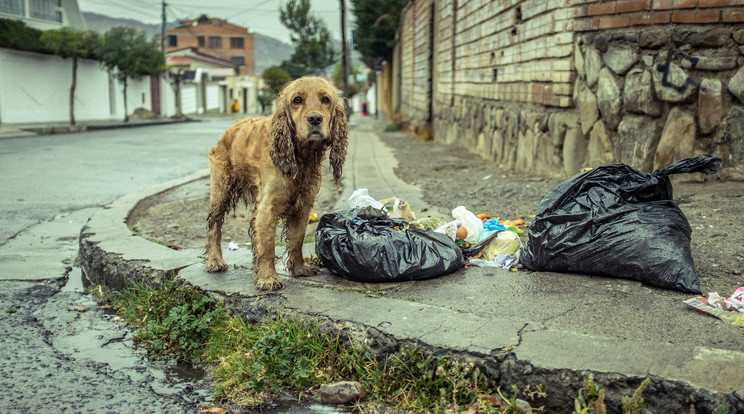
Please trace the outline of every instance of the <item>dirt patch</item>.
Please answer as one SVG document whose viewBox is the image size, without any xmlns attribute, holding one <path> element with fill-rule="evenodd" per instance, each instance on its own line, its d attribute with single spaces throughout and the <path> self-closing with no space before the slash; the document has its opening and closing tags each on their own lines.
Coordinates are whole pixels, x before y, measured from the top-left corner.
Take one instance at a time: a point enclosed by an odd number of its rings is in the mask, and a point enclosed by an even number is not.
<svg viewBox="0 0 744 414">
<path fill-rule="evenodd" d="M 436 210 L 448 211 L 461 205 L 476 213 L 483 213 L 506 219 L 522 216 L 528 222 L 535 216 L 539 201 L 563 180 L 527 175 L 518 175 L 501 168 L 494 162 L 485 160 L 461 147 L 431 142 L 416 142 L 408 134 L 379 132 L 384 143 L 392 148 L 400 163 L 395 173 L 405 181 L 421 187 L 424 200 Z M 744 186 L 743 182 L 721 181 L 710 175 L 705 182 L 696 175 L 674 179 L 674 198 L 693 228 L 691 245 L 693 257 L 704 294 L 715 291 L 727 296 L 744 282 L 744 231 L 741 226 L 744 216 L 741 206 L 744 201 Z M 201 179 L 152 197 L 140 203 L 126 222 L 142 236 L 164 243 L 183 247 L 203 247 L 206 233 L 206 218 L 209 184 L 207 179 Z M 223 242 L 234 242 L 244 245 L 250 241 L 248 233 L 250 210 L 241 205 L 226 221 L 223 232 Z M 340 193 L 325 173 L 324 180 L 314 211 L 320 216 L 333 210 Z M 315 226 L 311 225 L 307 230 L 311 236 Z M 418 206 L 411 206 L 416 213 Z"/>
</svg>

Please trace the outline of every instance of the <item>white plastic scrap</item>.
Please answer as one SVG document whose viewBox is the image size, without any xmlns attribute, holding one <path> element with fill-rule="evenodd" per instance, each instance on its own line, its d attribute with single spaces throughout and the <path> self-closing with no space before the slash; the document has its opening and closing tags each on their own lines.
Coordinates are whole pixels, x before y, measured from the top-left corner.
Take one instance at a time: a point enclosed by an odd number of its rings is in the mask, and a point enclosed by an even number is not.
<svg viewBox="0 0 744 414">
<path fill-rule="evenodd" d="M 351 209 L 359 207 L 364 207 L 371 206 L 377 209 L 381 209 L 385 206 L 382 203 L 371 197 L 368 193 L 368 189 L 364 188 L 359 188 L 349 197 L 348 202 Z"/>
<path fill-rule="evenodd" d="M 231 250 L 238 250 L 239 248 L 239 247 L 238 243 L 234 242 L 230 242 L 228 246 L 228 249 Z"/>
</svg>

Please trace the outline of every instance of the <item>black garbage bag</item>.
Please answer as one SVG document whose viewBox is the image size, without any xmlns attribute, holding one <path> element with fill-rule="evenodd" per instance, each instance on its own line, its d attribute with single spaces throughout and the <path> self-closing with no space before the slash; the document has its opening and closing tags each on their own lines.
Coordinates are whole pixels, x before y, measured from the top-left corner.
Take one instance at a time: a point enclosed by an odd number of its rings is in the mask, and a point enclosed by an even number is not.
<svg viewBox="0 0 744 414">
<path fill-rule="evenodd" d="M 701 156 L 680 160 L 667 167 L 649 173 L 641 172 L 623 164 L 603 166 L 575 176 L 556 187 L 540 202 L 535 220 L 529 225 L 528 240 L 520 259 L 524 266 L 533 270 L 592 274 L 638 280 L 649 285 L 692 293 L 701 293 L 690 250 L 691 228 L 684 214 L 673 201 L 673 190 L 668 175 L 699 172 L 710 174 L 718 170 L 721 159 Z"/>
<path fill-rule="evenodd" d="M 370 207 L 347 210 L 343 210 L 325 214 L 320 219 L 315 235 L 315 253 L 329 270 L 349 280 L 360 282 L 396 282 L 429 279 L 449 274 L 463 267 L 466 262 L 460 249 L 455 242 L 443 234 L 431 231 L 409 228 L 405 221 L 388 217 L 386 211 Z"/>
</svg>

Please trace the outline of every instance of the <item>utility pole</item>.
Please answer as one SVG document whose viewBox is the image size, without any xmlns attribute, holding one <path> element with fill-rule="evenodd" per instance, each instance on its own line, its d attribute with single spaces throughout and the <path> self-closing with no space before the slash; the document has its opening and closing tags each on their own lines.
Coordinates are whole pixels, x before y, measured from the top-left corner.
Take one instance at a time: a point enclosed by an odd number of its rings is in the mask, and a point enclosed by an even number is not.
<svg viewBox="0 0 744 414">
<path fill-rule="evenodd" d="M 167 47 L 165 35 L 166 27 L 166 2 L 163 0 L 162 3 L 162 13 L 161 36 L 161 46 L 164 57 L 164 65 L 168 64 L 167 63 L 167 59 L 165 56 L 167 51 Z"/>
<path fill-rule="evenodd" d="M 346 34 L 345 23 L 346 22 L 345 15 L 345 0 L 340 0 L 341 10 L 341 20 L 342 54 L 342 63 L 343 83 L 343 87 L 345 107 L 347 118 L 350 116 L 349 109 L 349 104 L 348 99 L 349 93 L 348 84 L 349 62 L 348 62 Z"/>
</svg>

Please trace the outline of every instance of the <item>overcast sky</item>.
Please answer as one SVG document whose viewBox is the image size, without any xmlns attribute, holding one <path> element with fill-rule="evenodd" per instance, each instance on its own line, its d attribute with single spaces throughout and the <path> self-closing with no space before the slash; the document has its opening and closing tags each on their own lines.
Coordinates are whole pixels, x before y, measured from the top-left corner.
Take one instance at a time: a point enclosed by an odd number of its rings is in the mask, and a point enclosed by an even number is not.
<svg viewBox="0 0 744 414">
<path fill-rule="evenodd" d="M 279 20 L 279 7 L 287 2 L 286 0 L 166 0 L 167 21 L 172 22 L 195 18 L 202 14 L 225 19 L 231 23 L 246 27 L 250 31 L 273 37 L 286 43 L 290 43 L 288 31 Z M 81 11 L 101 14 L 113 17 L 130 18 L 146 23 L 160 23 L 162 19 L 162 0 L 77 0 Z M 311 0 L 311 13 L 325 20 L 333 36 L 340 41 L 340 16 L 341 0 Z M 349 24 L 353 19 L 350 10 L 350 1 L 346 0 L 347 36 L 350 32 Z"/>
</svg>

